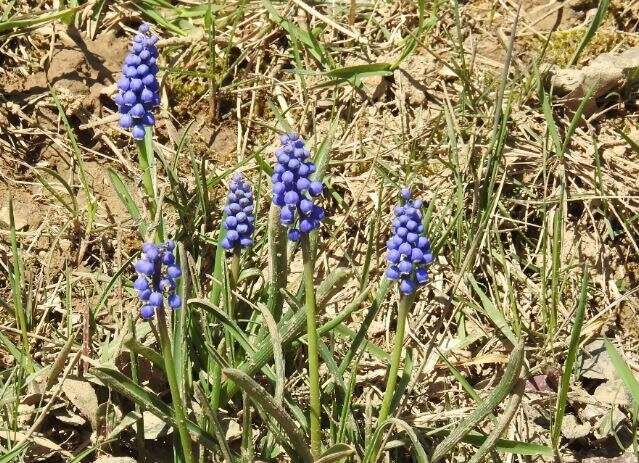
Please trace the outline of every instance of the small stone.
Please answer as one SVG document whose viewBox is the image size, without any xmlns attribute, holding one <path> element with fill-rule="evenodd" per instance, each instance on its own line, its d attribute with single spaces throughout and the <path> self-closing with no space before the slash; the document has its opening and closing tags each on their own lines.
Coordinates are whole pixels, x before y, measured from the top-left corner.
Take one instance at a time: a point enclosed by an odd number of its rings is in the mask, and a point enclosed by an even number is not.
<svg viewBox="0 0 639 463">
<path fill-rule="evenodd" d="M 600 385 L 594 390 L 594 397 L 598 403 L 625 406 L 629 406 L 631 403 L 631 397 L 622 380 L 618 379 L 612 379 Z"/>
<path fill-rule="evenodd" d="M 582 376 L 591 379 L 597 379 L 606 380 L 617 377 L 616 371 L 607 353 L 603 340 L 598 339 L 590 343 L 584 347 L 584 358 L 582 368 Z"/>
<path fill-rule="evenodd" d="M 238 422 L 234 420 L 230 420 L 228 426 L 225 437 L 228 442 L 230 442 L 236 440 L 241 437 L 242 431 L 240 426 Z"/>
<path fill-rule="evenodd" d="M 575 439 L 587 436 L 590 433 L 592 428 L 590 424 L 586 423 L 579 423 L 574 415 L 569 414 L 564 416 L 563 423 L 562 422 L 561 432 L 563 436 L 569 439 Z"/>
<path fill-rule="evenodd" d="M 28 221 L 16 208 L 14 202 L 14 221 L 15 229 L 18 231 L 28 228 Z M 8 229 L 10 226 L 10 219 L 9 206 L 7 205 L 0 209 L 0 227 Z"/>
</svg>

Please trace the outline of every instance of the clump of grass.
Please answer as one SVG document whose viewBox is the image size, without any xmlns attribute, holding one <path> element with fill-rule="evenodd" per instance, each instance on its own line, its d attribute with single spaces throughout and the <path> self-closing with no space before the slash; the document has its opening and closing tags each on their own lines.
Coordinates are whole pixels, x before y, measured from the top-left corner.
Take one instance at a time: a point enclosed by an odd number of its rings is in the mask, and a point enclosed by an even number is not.
<svg viewBox="0 0 639 463">
<path fill-rule="evenodd" d="M 635 35 L 603 27 L 598 29 L 580 56 L 578 64 L 582 65 L 601 54 L 620 50 L 639 45 L 639 39 Z M 555 31 L 551 36 L 544 54 L 544 60 L 562 67 L 569 66 L 573 52 L 577 49 L 588 27 L 578 27 L 573 29 Z M 536 36 L 531 36 L 522 41 L 526 44 L 530 44 L 538 55 L 546 44 L 546 40 Z"/>
</svg>

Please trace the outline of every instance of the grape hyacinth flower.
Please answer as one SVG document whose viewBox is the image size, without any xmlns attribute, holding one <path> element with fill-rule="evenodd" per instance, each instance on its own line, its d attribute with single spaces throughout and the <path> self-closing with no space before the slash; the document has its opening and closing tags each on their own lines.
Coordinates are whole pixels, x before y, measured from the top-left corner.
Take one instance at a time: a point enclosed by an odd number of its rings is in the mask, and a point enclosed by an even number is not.
<svg viewBox="0 0 639 463">
<path fill-rule="evenodd" d="M 323 190 L 323 184 L 319 181 L 311 181 L 310 176 L 316 169 L 315 164 L 309 159 L 310 153 L 305 147 L 304 141 L 295 133 L 290 133 L 280 136 L 282 147 L 276 150 L 277 163 L 274 167 L 272 178 L 273 203 L 280 207 L 280 223 L 289 228 L 288 237 L 290 241 L 298 241 L 302 234 L 307 234 L 319 227 L 321 221 L 324 217 L 324 211 L 321 207 L 314 204 L 313 198 L 319 196 Z"/>
<path fill-rule="evenodd" d="M 389 280 L 400 281 L 400 290 L 402 294 L 409 295 L 413 293 L 418 285 L 424 284 L 428 279 L 427 267 L 433 260 L 429 239 L 425 236 L 421 209 L 423 204 L 421 200 L 411 200 L 411 192 L 407 187 L 401 191 L 404 204 L 396 207 L 392 228 L 392 237 L 387 243 L 387 260 L 389 264 L 386 275 Z"/>
<path fill-rule="evenodd" d="M 221 244 L 224 249 L 229 250 L 250 247 L 253 243 L 252 235 L 254 228 L 253 223 L 255 219 L 253 214 L 254 208 L 253 194 L 250 185 L 245 179 L 241 173 L 237 173 L 230 182 L 226 205 L 224 209 L 227 216 L 223 225 L 226 231 L 226 235 Z"/>
<path fill-rule="evenodd" d="M 145 304 L 140 310 L 141 317 L 147 320 L 152 318 L 156 309 L 162 309 L 165 301 L 171 309 L 178 309 L 182 306 L 180 296 L 175 292 L 176 286 L 176 281 L 182 274 L 180 267 L 176 262 L 174 253 L 175 245 L 173 241 L 169 240 L 162 244 L 158 245 L 146 242 L 142 247 L 143 255 L 141 259 L 134 263 L 134 267 L 139 276 L 133 286 L 138 292 L 139 299 Z"/>
<path fill-rule="evenodd" d="M 402 355 L 407 318 L 415 300 L 417 286 L 425 283 L 428 279 L 427 267 L 433 259 L 428 238 L 425 236 L 421 209 L 423 204 L 421 200 L 412 200 L 409 188 L 402 188 L 401 193 L 403 204 L 395 208 L 395 218 L 392 225 L 393 235 L 387 244 L 387 259 L 389 263 L 389 267 L 386 272 L 386 276 L 389 280 L 400 281 L 399 287 L 401 294 L 398 306 L 396 330 L 393 350 L 391 354 L 389 367 L 384 395 L 377 422 L 378 427 L 383 426 L 390 414 L 392 401 L 395 392 Z M 378 453 L 381 449 L 381 441 L 377 441 L 374 445 L 372 452 L 372 461 L 377 461 Z"/>
<path fill-rule="evenodd" d="M 143 140 L 145 131 L 144 126 L 153 126 L 155 122 L 153 111 L 160 103 L 159 85 L 156 76 L 158 69 L 156 62 L 158 55 L 158 51 L 155 45 L 158 40 L 158 36 L 150 34 L 147 22 L 139 25 L 138 34 L 134 37 L 130 51 L 126 57 L 122 69 L 123 75 L 117 84 L 119 90 L 114 99 L 120 114 L 120 126 L 125 129 L 130 129 L 134 139 Z"/>
</svg>

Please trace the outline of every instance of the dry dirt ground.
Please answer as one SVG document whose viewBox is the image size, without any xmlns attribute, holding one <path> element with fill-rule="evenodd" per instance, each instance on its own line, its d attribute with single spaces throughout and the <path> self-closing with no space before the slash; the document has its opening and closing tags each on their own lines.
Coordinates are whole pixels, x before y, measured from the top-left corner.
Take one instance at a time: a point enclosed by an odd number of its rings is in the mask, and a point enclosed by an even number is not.
<svg viewBox="0 0 639 463">
<path fill-rule="evenodd" d="M 460 2 L 457 16 L 451 2 L 442 2 L 433 27 L 422 34 L 416 47 L 391 75 L 366 77 L 356 85 L 333 85 L 310 48 L 291 39 L 259 2 L 243 2 L 245 13 L 233 26 L 234 2 L 220 8 L 215 38 L 208 44 L 202 18 L 174 20 L 187 34 L 180 35 L 127 2 L 106 2 L 99 15 L 94 15 L 94 1 L 79 9 L 72 24 L 57 20 L 6 30 L 0 34 L 0 329 L 14 346 L 21 342 L 10 278 L 15 256 L 10 247 L 9 201 L 12 197 L 22 268 L 22 302 L 29 316 L 31 354 L 40 365 L 54 365 L 70 332 L 76 335 L 68 362 L 76 351 L 97 361 L 113 356 L 126 372 L 128 353 L 114 346 L 129 313 L 136 313 L 136 299 L 119 282 L 104 304 L 97 304 L 105 284 L 141 246 L 138 226 L 116 192 L 108 169 L 121 173 L 131 191 L 140 190 L 135 144 L 117 124 L 112 96 L 134 28 L 147 19 L 160 36 L 162 99 L 156 130 L 158 152 L 174 165 L 184 191 L 194 196 L 198 189 L 194 165 L 212 179 L 241 164 L 254 184 L 269 185 L 259 165 L 271 162 L 276 128 L 287 122 L 318 150 L 323 140 L 331 139 L 326 178 L 332 196 L 326 199 L 331 225 L 320 232 L 319 277 L 341 264 L 360 270 L 371 257 L 368 280 L 346 285 L 325 309 L 324 320 L 343 308 L 363 284 L 376 284 L 382 276 L 393 188 L 406 182 L 433 206 L 430 230 L 439 246 L 431 280 L 409 321 L 408 346 L 413 349 L 414 372 L 400 416 L 416 428 L 428 430 L 460 418 L 474 405 L 437 352 L 441 352 L 483 397 L 498 381 L 508 353 L 490 309 L 503 313 L 510 326 L 517 318 L 526 336 L 526 394 L 504 438 L 549 445 L 550 425 L 578 298 L 582 263 L 588 264 L 589 289 L 579 357 L 562 431 L 562 456 L 567 461 L 636 461 L 623 453 L 632 440 L 631 401 L 599 338 L 610 337 L 635 373 L 639 372 L 639 136 L 636 89 L 631 85 L 639 67 L 618 65 L 623 78 L 612 80 L 597 66 L 583 80 L 608 85 L 577 123 L 562 158 L 558 155 L 549 116 L 555 121 L 557 135 L 563 141 L 578 103 L 556 94 L 544 113 L 540 88 L 563 87 L 558 80 L 593 19 L 598 1 L 523 1 L 503 99 L 498 98 L 518 3 L 513 0 Z M 417 7 L 410 1 L 356 2 L 355 12 L 326 2 L 314 5 L 329 22 L 299 7 L 300 2 L 276 3 L 276 10 L 303 29 L 315 28 L 329 54 L 333 68 L 397 60 L 404 37 L 418 25 Z M 59 391 L 28 461 L 65 461 L 107 436 L 110 410 L 108 391 L 85 379 L 86 357 L 69 371 L 74 384 Z M 584 69 L 603 53 L 619 54 L 639 45 L 639 1 L 612 1 L 602 26 L 571 69 Z M 219 221 L 218 211 L 196 211 L 189 230 L 169 203 L 166 220 L 182 240 L 191 232 L 201 259 L 209 259 Z M 354 402 L 378 404 L 386 363 L 366 354 L 359 364 Z M 17 399 L 18 431 L 27 432 L 33 424 L 41 397 L 51 397 L 36 383 Z M 394 325 L 392 303 L 389 299 L 368 332 L 368 340 L 389 352 Z M 507 131 L 493 177 L 488 173 L 496 101 L 508 112 Z M 64 2 L 30 1 L 13 5 L 12 15 L 42 16 Z M 90 457 L 133 455 L 132 433 L 126 430 L 120 442 L 107 445 Z M 6 385 L 18 360 L 3 340 L 0 349 L 1 382 Z M 484 188 L 492 177 L 495 201 L 488 223 L 480 223 Z M 260 246 L 250 260 L 266 279 L 266 246 Z M 157 392 L 167 390 L 162 378 L 149 368 L 144 379 Z M 302 375 L 292 375 L 286 388 L 306 395 Z M 210 190 L 211 205 L 220 205 L 225 186 L 220 184 Z M 461 447 L 450 461 L 467 461 L 471 448 Z M 549 334 L 548 309 L 557 307 L 556 328 Z M 357 311 L 347 324 L 356 331 L 364 316 Z M 161 190 L 168 195 L 171 180 L 160 170 Z M 74 133 L 70 136 L 52 94 L 57 98 Z M 232 435 L 238 419 L 230 415 L 224 424 Z M 170 439 L 158 436 L 157 450 L 164 453 Z M 515 461 L 542 461 L 545 457 L 516 455 Z M 350 341 L 337 338 L 335 351 L 346 350 Z M 263 193 L 260 208 L 265 212 L 270 198 Z M 210 46 L 216 49 L 217 61 L 210 63 Z M 476 243 L 478 226 L 486 234 Z M 290 72 L 301 67 L 313 73 Z M 5 410 L 0 421 L 14 415 Z"/>
</svg>

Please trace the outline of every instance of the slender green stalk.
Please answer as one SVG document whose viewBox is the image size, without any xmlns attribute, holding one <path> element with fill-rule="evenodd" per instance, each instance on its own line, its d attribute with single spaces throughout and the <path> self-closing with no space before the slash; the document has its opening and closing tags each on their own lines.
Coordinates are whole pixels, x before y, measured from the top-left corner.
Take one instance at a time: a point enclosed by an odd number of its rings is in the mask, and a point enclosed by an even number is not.
<svg viewBox="0 0 639 463">
<path fill-rule="evenodd" d="M 137 461 L 140 463 L 146 463 L 145 435 L 144 428 L 144 418 L 143 416 L 144 408 L 136 403 L 135 406 L 135 410 L 140 414 L 140 418 L 136 422 L 136 444 L 138 452 Z M 130 351 L 131 367 L 131 378 L 134 383 L 139 384 L 139 376 L 138 355 L 132 350 Z M 131 317 L 129 317 L 128 324 L 134 339 L 136 339 L 135 330 L 135 325 Z"/>
<path fill-rule="evenodd" d="M 148 199 L 148 207 L 151 218 L 151 224 L 157 220 L 156 236 L 159 241 L 164 241 L 164 225 L 162 216 L 158 212 L 158 192 L 156 178 L 156 167 L 153 146 L 153 132 L 151 127 L 145 127 L 145 136 L 143 140 L 136 140 L 136 144 L 138 149 L 138 158 L 140 170 L 142 171 L 142 184 Z"/>
<path fill-rule="evenodd" d="M 252 438 L 251 426 L 252 420 L 251 406 L 249 398 L 246 392 L 243 392 L 243 420 L 242 439 L 241 444 L 243 461 L 249 463 L 255 461 Z"/>
<path fill-rule="evenodd" d="M 401 356 L 403 348 L 407 316 L 415 298 L 415 293 L 409 296 L 401 295 L 398 306 L 397 325 L 393 350 L 391 356 L 391 361 L 384 395 L 382 404 L 377 422 L 377 429 L 379 429 L 389 417 L 390 413 L 390 409 L 397 382 L 397 377 L 401 360 Z M 367 461 L 373 462 L 377 461 L 378 454 L 381 446 L 385 439 L 379 439 L 375 440 L 373 449 L 370 454 L 371 459 Z"/>
<path fill-rule="evenodd" d="M 269 255 L 269 272 L 271 276 L 268 288 L 268 307 L 277 323 L 282 316 L 283 298 L 281 290 L 286 288 L 287 274 L 287 235 L 286 230 L 280 223 L 280 214 L 279 207 L 273 204 L 269 211 L 268 235 Z"/>
<path fill-rule="evenodd" d="M 321 451 L 321 438 L 320 417 L 321 409 L 320 394 L 319 371 L 318 337 L 316 319 L 316 306 L 313 277 L 314 269 L 314 262 L 311 254 L 308 234 L 302 234 L 301 242 L 304 270 L 305 294 L 306 319 L 307 323 L 308 353 L 309 386 L 310 388 L 310 414 L 311 452 L 314 458 L 319 458 Z"/>
<path fill-rule="evenodd" d="M 17 240 L 14 218 L 13 205 L 13 199 L 11 195 L 9 197 L 9 212 L 10 232 L 11 250 L 13 257 L 13 273 L 10 275 L 11 281 L 13 302 L 18 326 L 21 333 L 22 346 L 24 355 L 24 367 L 28 373 L 32 373 L 34 370 L 31 359 L 28 331 L 27 315 L 25 309 L 22 299 L 22 291 L 21 287 L 22 281 L 21 262 Z"/>
<path fill-rule="evenodd" d="M 391 357 L 391 362 L 383 400 L 378 420 L 378 426 L 382 424 L 388 417 L 390 412 L 390 408 L 397 381 L 397 376 L 401 360 L 401 356 L 403 348 L 406 322 L 407 317 L 414 300 L 414 292 L 413 295 L 402 295 L 399 302 L 398 309 L 397 323 L 394 346 Z"/>
<path fill-rule="evenodd" d="M 237 310 L 236 306 L 237 304 L 237 298 L 235 292 L 239 278 L 240 268 L 240 249 L 237 245 L 233 251 L 230 269 L 230 304 L 229 309 L 230 311 L 229 316 L 233 320 Z"/>
<path fill-rule="evenodd" d="M 177 381 L 171 346 L 164 309 L 162 308 L 156 311 L 158 318 L 158 328 L 161 347 L 165 365 L 166 374 L 169 384 L 175 416 L 176 425 L 178 429 L 184 459 L 184 463 L 193 463 L 193 459 L 191 445 L 191 439 L 186 424 L 186 420 L 184 406 Z"/>
<path fill-rule="evenodd" d="M 251 414 L 250 401 L 246 392 L 243 392 L 243 418 L 242 441 L 241 447 L 242 449 L 242 461 L 251 462 L 254 460 L 252 441 L 251 424 Z M 240 260 L 241 248 L 237 245 L 233 250 L 230 269 L 229 288 L 230 299 L 229 310 L 229 316 L 233 321 L 237 313 L 237 298 L 236 293 L 240 272 Z"/>
</svg>

